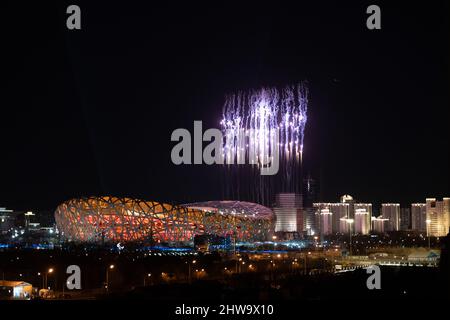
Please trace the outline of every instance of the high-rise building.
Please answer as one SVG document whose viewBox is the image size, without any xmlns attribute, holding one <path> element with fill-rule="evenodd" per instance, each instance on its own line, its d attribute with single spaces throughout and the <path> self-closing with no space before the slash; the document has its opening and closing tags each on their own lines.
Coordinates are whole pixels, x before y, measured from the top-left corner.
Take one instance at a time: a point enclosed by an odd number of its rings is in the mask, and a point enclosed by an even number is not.
<svg viewBox="0 0 450 320">
<path fill-rule="evenodd" d="M 302 199 L 302 195 L 295 193 L 280 193 L 276 195 L 276 206 L 272 209 L 276 217 L 275 232 L 282 232 L 303 233 L 303 228 Z"/>
<path fill-rule="evenodd" d="M 422 232 L 426 232 L 427 228 L 426 221 L 426 203 L 414 203 L 412 204 L 411 205 L 411 224 L 412 230 Z"/>
<path fill-rule="evenodd" d="M 333 218 L 333 214 L 328 208 L 324 208 L 319 210 L 316 214 L 317 218 L 317 223 L 320 236 L 321 235 L 330 235 L 334 232 L 332 227 L 333 221 L 332 216 Z"/>
<path fill-rule="evenodd" d="M 330 206 L 331 210 L 333 213 L 333 229 L 334 233 L 348 234 L 350 230 L 350 227 L 346 219 L 349 219 L 350 215 L 350 209 L 351 205 L 348 203 L 335 203 Z"/>
<path fill-rule="evenodd" d="M 305 233 L 309 236 L 316 234 L 318 232 L 317 229 L 315 215 L 315 210 L 312 206 L 311 208 L 303 208 L 303 224 L 304 222 L 303 229 Z"/>
<path fill-rule="evenodd" d="M 449 231 L 450 209 L 450 198 L 443 198 L 443 201 L 436 201 L 436 198 L 426 198 L 426 215 L 427 233 L 429 236 L 440 237 L 446 236 Z"/>
<path fill-rule="evenodd" d="M 316 222 L 317 222 L 320 216 L 317 216 L 317 214 L 321 212 L 321 210 L 329 210 L 332 214 L 331 219 L 332 223 L 331 227 L 332 229 L 332 233 L 340 233 L 345 234 L 349 232 L 349 224 L 344 220 L 349 218 L 349 214 L 350 203 L 314 203 L 314 207 L 316 210 Z"/>
<path fill-rule="evenodd" d="M 315 210 L 312 204 L 318 201 L 319 190 L 319 186 L 316 180 L 309 177 L 303 180 L 303 211 L 302 209 L 303 215 L 303 231 L 305 231 L 307 235 L 314 235 L 317 231 L 315 215 Z"/>
<path fill-rule="evenodd" d="M 377 233 L 384 233 L 385 231 L 385 226 L 388 220 L 389 219 L 386 219 L 381 216 L 377 217 L 373 217 L 371 218 L 372 222 L 372 231 L 376 232 Z"/>
<path fill-rule="evenodd" d="M 354 219 L 356 219 L 356 214 L 357 210 L 364 210 L 368 213 L 363 217 L 367 220 L 364 222 L 367 227 L 368 225 L 368 232 L 366 233 L 369 233 L 371 228 L 372 206 L 373 207 L 371 203 L 354 203 L 354 210 L 355 216 L 354 214 Z"/>
<path fill-rule="evenodd" d="M 355 214 L 354 223 L 355 227 L 354 232 L 356 234 L 366 235 L 369 234 L 370 230 L 369 213 L 366 209 L 360 209 L 362 208 L 358 209 L 355 209 Z"/>
<path fill-rule="evenodd" d="M 385 226 L 385 231 L 399 231 L 400 229 L 400 204 L 396 203 L 383 203 L 382 206 L 381 210 L 381 214 L 383 218 L 388 219 Z"/>
<path fill-rule="evenodd" d="M 0 234 L 5 234 L 9 231 L 14 227 L 16 217 L 15 216 L 13 212 L 13 210 L 9 210 L 5 208 L 0 208 Z"/>
<path fill-rule="evenodd" d="M 400 230 L 406 231 L 407 230 L 411 230 L 411 209 L 409 208 L 400 208 Z"/>
</svg>

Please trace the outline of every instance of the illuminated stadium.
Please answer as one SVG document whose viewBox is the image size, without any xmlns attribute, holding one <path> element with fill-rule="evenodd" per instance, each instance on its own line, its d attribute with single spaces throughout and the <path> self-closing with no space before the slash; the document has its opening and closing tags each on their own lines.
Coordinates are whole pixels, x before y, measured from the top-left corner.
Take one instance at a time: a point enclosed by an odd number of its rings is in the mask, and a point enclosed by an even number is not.
<svg viewBox="0 0 450 320">
<path fill-rule="evenodd" d="M 92 242 L 96 243 L 109 242 L 148 241 L 159 243 L 188 242 L 192 241 L 195 235 L 211 234 L 221 236 L 236 236 L 236 241 L 256 241 L 265 240 L 273 228 L 274 215 L 270 209 L 260 205 L 246 202 L 230 201 L 215 201 L 189 204 L 177 206 L 157 202 L 126 198 L 106 197 L 87 197 L 67 201 L 58 206 L 55 212 L 55 218 L 59 231 L 64 239 L 76 242 Z"/>
</svg>

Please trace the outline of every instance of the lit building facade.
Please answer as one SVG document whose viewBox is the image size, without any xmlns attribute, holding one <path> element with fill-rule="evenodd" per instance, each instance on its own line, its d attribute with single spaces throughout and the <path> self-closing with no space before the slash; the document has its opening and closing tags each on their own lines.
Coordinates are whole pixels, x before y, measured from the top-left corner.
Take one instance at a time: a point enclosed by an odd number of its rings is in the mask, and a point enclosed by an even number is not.
<svg viewBox="0 0 450 320">
<path fill-rule="evenodd" d="M 385 226 L 388 220 L 384 218 L 381 216 L 378 217 L 373 217 L 371 218 L 372 222 L 372 231 L 376 233 L 384 233 L 385 231 Z"/>
<path fill-rule="evenodd" d="M 427 221 L 427 216 L 426 203 L 414 203 L 412 204 L 411 205 L 411 226 L 412 230 L 422 232 L 426 232 L 427 228 L 426 219 Z"/>
<path fill-rule="evenodd" d="M 381 214 L 383 218 L 387 219 L 387 221 L 385 227 L 385 231 L 389 232 L 390 231 L 399 231 L 400 229 L 400 204 L 398 203 L 383 203 L 381 209 Z"/>
<path fill-rule="evenodd" d="M 5 234 L 11 231 L 15 225 L 15 221 L 16 217 L 14 214 L 13 210 L 9 210 L 5 208 L 0 208 L 0 234 Z"/>
<path fill-rule="evenodd" d="M 437 201 L 436 198 L 426 198 L 426 215 L 427 233 L 429 236 L 440 237 L 446 236 L 449 231 L 450 209 L 450 198 L 446 197 L 441 201 Z"/>
<path fill-rule="evenodd" d="M 321 216 L 321 212 L 328 212 L 323 209 L 329 210 L 331 214 L 331 234 L 347 234 L 350 232 L 354 232 L 352 224 L 354 222 L 354 215 L 355 205 L 354 200 L 352 196 L 346 194 L 340 197 L 340 202 L 332 203 L 326 203 L 322 202 L 313 204 L 316 211 L 316 222 L 325 219 L 325 218 Z M 349 223 L 350 220 L 352 223 Z"/>
<path fill-rule="evenodd" d="M 355 227 L 354 232 L 356 234 L 365 235 L 369 234 L 371 228 L 370 227 L 371 222 L 369 217 L 369 213 L 366 209 L 360 208 L 359 209 L 355 209 L 355 214 L 354 223 Z"/>
<path fill-rule="evenodd" d="M 303 229 L 305 233 L 306 231 L 306 235 L 311 236 L 316 234 L 317 230 L 315 215 L 315 209 L 312 207 L 308 208 L 303 208 L 303 218 L 304 224 Z"/>
<path fill-rule="evenodd" d="M 356 221 L 356 212 L 360 212 L 361 216 L 361 217 L 358 218 L 365 218 L 364 225 L 364 226 L 369 228 L 366 234 L 370 233 L 371 227 L 371 220 L 373 207 L 371 203 L 354 203 L 354 207 L 353 216 L 350 217 L 353 217 Z M 362 214 L 365 210 L 366 214 Z"/>
<path fill-rule="evenodd" d="M 320 209 L 320 211 L 316 213 L 318 229 L 320 235 L 329 235 L 333 234 L 333 213 L 327 208 L 323 208 L 325 209 Z"/>
<path fill-rule="evenodd" d="M 23 281 L 14 281 L 0 280 L 0 296 L 2 299 L 13 300 L 30 300 L 32 296 L 33 289 L 31 284 Z"/>
<path fill-rule="evenodd" d="M 313 179 L 309 176 L 303 180 L 303 206 L 302 210 L 303 216 L 303 231 L 308 235 L 314 235 L 317 231 L 315 215 L 314 203 L 318 202 L 319 188 L 320 187 L 315 179 Z"/>
<path fill-rule="evenodd" d="M 323 210 L 327 210 L 332 214 L 331 218 L 332 222 L 331 227 L 331 232 L 335 234 L 337 233 L 348 234 L 350 227 L 345 220 L 349 218 L 350 214 L 350 203 L 314 203 L 314 207 L 316 211 L 316 223 L 320 218 L 320 214 Z"/>
<path fill-rule="evenodd" d="M 272 209 L 276 217 L 275 232 L 298 233 L 302 233 L 304 225 L 302 210 L 302 195 L 295 193 L 280 193 L 276 195 L 276 206 Z"/>
</svg>

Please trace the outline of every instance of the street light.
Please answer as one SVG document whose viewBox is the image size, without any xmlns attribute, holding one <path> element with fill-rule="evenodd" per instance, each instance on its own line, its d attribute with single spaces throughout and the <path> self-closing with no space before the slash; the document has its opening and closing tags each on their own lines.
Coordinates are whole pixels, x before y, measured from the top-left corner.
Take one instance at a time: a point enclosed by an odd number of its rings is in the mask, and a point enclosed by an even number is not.
<svg viewBox="0 0 450 320">
<path fill-rule="evenodd" d="M 354 223 L 354 219 L 348 218 L 342 218 L 339 220 L 347 222 L 349 225 L 349 252 L 351 256 L 352 254 L 352 224 Z"/>
<path fill-rule="evenodd" d="M 245 261 L 241 261 L 243 262 L 239 265 L 239 273 L 242 273 L 242 266 L 245 265 Z"/>
<path fill-rule="evenodd" d="M 144 288 L 146 285 L 146 280 L 147 278 L 151 278 L 152 274 L 150 273 L 149 272 L 146 276 L 145 278 L 144 276 Z"/>
<path fill-rule="evenodd" d="M 185 262 L 188 263 L 188 282 L 191 283 L 191 263 L 189 262 Z M 196 264 L 197 261 L 196 260 L 192 260 L 192 264 Z"/>
<path fill-rule="evenodd" d="M 311 252 L 308 251 L 307 253 L 305 250 L 304 255 L 304 274 L 306 277 L 307 273 L 307 256 L 312 254 L 311 253 Z"/>
<path fill-rule="evenodd" d="M 114 269 L 115 267 L 112 263 L 106 270 L 106 290 L 108 293 L 109 289 L 109 271 Z"/>
<path fill-rule="evenodd" d="M 54 271 L 54 269 L 53 268 L 49 268 L 47 272 L 45 274 L 45 288 L 48 288 L 48 274 L 52 274 Z M 40 274 L 39 272 L 38 274 Z"/>
<path fill-rule="evenodd" d="M 45 288 L 44 277 L 45 276 L 40 273 L 42 272 L 38 272 L 37 275 L 39 277 L 41 277 L 42 283 L 42 288 Z"/>
</svg>

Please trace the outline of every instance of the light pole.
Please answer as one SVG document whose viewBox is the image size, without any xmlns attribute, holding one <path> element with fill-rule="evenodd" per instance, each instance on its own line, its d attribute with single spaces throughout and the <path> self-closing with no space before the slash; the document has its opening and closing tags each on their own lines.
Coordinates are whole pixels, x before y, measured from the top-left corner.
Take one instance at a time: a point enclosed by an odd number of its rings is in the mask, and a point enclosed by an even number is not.
<svg viewBox="0 0 450 320">
<path fill-rule="evenodd" d="M 292 268 L 291 272 L 294 274 L 296 273 L 296 269 L 298 264 L 297 260 L 298 262 L 298 260 L 296 257 L 292 263 Z"/>
<path fill-rule="evenodd" d="M 54 270 L 53 268 L 49 268 L 47 272 L 45 274 L 45 287 L 47 290 L 48 286 L 48 274 L 52 274 Z"/>
<path fill-rule="evenodd" d="M 315 244 L 315 251 L 317 251 L 318 243 L 318 238 L 319 240 L 318 236 L 314 236 Z M 321 241 L 323 242 L 323 237 L 321 237 Z"/>
<path fill-rule="evenodd" d="M 37 274 L 40 278 L 41 276 L 42 284 L 42 289 L 44 289 L 45 288 L 44 277 L 39 271 Z"/>
<path fill-rule="evenodd" d="M 240 264 L 242 260 L 242 258 L 239 258 L 239 260 L 236 260 L 236 274 L 240 273 Z"/>
<path fill-rule="evenodd" d="M 270 278 L 271 280 L 275 280 L 275 274 L 274 270 L 275 266 L 275 260 L 274 262 L 273 257 L 271 261 L 270 259 L 270 272 L 271 270 Z"/>
<path fill-rule="evenodd" d="M 196 274 L 196 280 L 200 279 L 199 278 L 199 273 L 204 271 L 204 269 L 201 269 L 201 271 L 198 269 L 195 270 Z"/>
<path fill-rule="evenodd" d="M 146 280 L 147 278 L 151 278 L 152 274 L 150 273 L 149 272 L 146 276 L 145 278 L 144 276 L 144 288 L 146 285 Z"/>
<path fill-rule="evenodd" d="M 347 222 L 349 225 L 349 249 L 350 257 L 352 254 L 352 224 L 354 223 L 354 219 L 348 218 L 341 218 L 340 220 Z"/>
<path fill-rule="evenodd" d="M 109 271 L 114 269 L 115 267 L 112 263 L 106 270 L 106 290 L 108 293 L 109 289 Z"/>
<path fill-rule="evenodd" d="M 311 253 L 309 250 L 308 252 L 304 252 L 304 275 L 307 275 L 307 256 L 311 254 Z"/>
<path fill-rule="evenodd" d="M 427 231 L 428 245 L 429 250 L 431 246 L 430 243 L 430 229 L 431 219 L 427 219 L 426 222 Z"/>
<path fill-rule="evenodd" d="M 69 281 L 65 281 L 64 283 L 63 281 L 62 296 L 63 301 L 65 298 L 65 287 L 71 283 Z"/>
<path fill-rule="evenodd" d="M 191 271 L 192 265 L 191 267 L 191 262 L 187 262 L 188 264 L 188 282 L 191 283 Z M 192 260 L 192 264 L 196 264 L 196 260 Z"/>
</svg>

